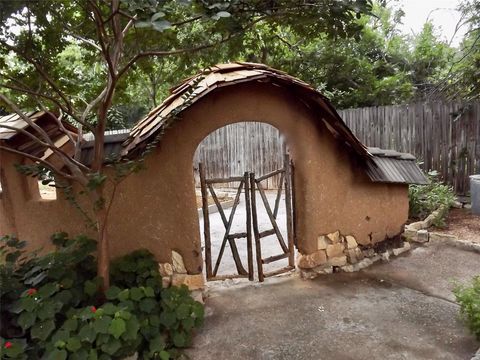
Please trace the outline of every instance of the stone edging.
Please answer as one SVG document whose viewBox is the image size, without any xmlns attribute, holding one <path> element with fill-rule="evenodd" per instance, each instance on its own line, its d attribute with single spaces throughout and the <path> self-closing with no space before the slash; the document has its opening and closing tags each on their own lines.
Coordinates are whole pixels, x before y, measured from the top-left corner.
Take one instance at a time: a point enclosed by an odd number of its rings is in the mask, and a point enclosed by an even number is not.
<svg viewBox="0 0 480 360">
<path fill-rule="evenodd" d="M 420 243 L 433 242 L 441 242 L 446 244 L 464 249 L 464 250 L 473 251 L 480 253 L 480 243 L 476 243 L 463 240 L 459 240 L 457 236 L 434 232 L 430 232 L 427 230 L 444 209 L 440 208 L 439 209 L 431 213 L 425 220 L 409 224 L 405 226 L 405 231 L 403 236 L 409 241 Z"/>
<path fill-rule="evenodd" d="M 400 236 L 378 244 L 381 246 L 373 247 L 369 244 L 359 244 L 353 235 L 343 235 L 338 231 L 325 235 L 320 235 L 317 240 L 317 250 L 310 254 L 300 254 L 297 259 L 298 269 L 302 278 L 307 279 L 312 279 L 322 274 L 330 274 L 336 271 L 351 272 L 355 272 L 365 268 L 380 260 L 387 261 L 392 255 L 396 256 L 409 250 L 410 248 L 410 243 L 401 241 Z"/>
<path fill-rule="evenodd" d="M 231 200 L 230 200 L 222 202 L 221 203 L 223 209 L 227 209 L 232 207 L 234 203 L 234 199 L 233 199 Z M 209 214 L 212 214 L 218 212 L 218 207 L 215 205 L 217 204 L 212 204 L 208 206 L 208 210 Z M 202 208 L 199 208 L 198 211 L 198 215 L 199 217 L 203 217 L 203 212 Z"/>
</svg>

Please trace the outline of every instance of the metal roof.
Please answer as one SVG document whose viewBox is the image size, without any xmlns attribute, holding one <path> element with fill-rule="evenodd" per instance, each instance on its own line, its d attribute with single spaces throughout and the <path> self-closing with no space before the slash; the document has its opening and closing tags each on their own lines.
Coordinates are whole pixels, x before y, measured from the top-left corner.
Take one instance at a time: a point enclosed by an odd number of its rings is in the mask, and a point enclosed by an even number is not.
<svg viewBox="0 0 480 360">
<path fill-rule="evenodd" d="M 323 121 L 336 138 L 341 140 L 358 154 L 363 157 L 369 157 L 366 147 L 357 139 L 338 114 L 326 97 L 321 94 L 308 84 L 283 72 L 261 64 L 241 62 L 215 65 L 190 78 L 171 90 L 171 95 L 159 106 L 151 111 L 145 118 L 141 120 L 132 128 L 129 138 L 125 141 L 123 155 L 144 149 L 148 142 L 153 140 L 158 134 L 162 134 L 165 129 L 177 120 L 178 115 L 197 101 L 214 90 L 223 87 L 246 82 L 269 82 L 276 85 L 287 88 L 308 104 L 316 113 L 320 114 L 319 121 Z"/>
<path fill-rule="evenodd" d="M 44 147 L 43 145 L 32 139 L 31 135 L 25 134 L 28 133 L 42 140 L 41 135 L 18 114 L 14 113 L 12 114 L 0 117 L 0 141 L 9 147 L 28 154 L 41 157 L 51 154 L 51 150 Z M 77 134 L 77 129 L 67 122 L 62 121 L 63 127 L 69 134 L 59 127 L 59 121 L 55 114 L 45 111 L 33 111 L 31 112 L 24 112 L 26 116 L 43 130 L 56 146 L 62 147 L 70 141 L 68 134 L 75 138 Z"/>
<path fill-rule="evenodd" d="M 13 113 L 8 115 L 0 117 L 0 140 L 7 140 L 12 138 L 21 130 L 25 129 L 29 126 L 17 113 Z M 24 114 L 34 122 L 35 122 L 44 115 L 46 115 L 46 111 L 32 111 Z"/>
<path fill-rule="evenodd" d="M 105 134 L 104 148 L 105 158 L 120 155 L 123 149 L 122 144 L 129 136 L 130 129 L 123 129 L 119 130 L 106 131 Z M 82 144 L 82 148 L 80 161 L 87 166 L 92 164 L 94 157 L 94 137 L 92 133 L 86 133 L 83 137 L 85 142 Z"/>
<path fill-rule="evenodd" d="M 392 150 L 385 150 L 373 147 L 368 149 L 372 156 L 371 160 L 367 162 L 366 173 L 373 182 L 391 183 L 410 184 L 428 184 L 429 181 L 417 164 L 414 156 L 407 153 L 402 153 Z"/>
</svg>

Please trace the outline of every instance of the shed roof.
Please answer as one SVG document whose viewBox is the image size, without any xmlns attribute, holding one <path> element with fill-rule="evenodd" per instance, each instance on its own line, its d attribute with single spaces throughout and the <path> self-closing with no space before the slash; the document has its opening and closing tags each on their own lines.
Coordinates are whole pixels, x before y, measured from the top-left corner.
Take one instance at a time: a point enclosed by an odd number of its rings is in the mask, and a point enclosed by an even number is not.
<svg viewBox="0 0 480 360">
<path fill-rule="evenodd" d="M 0 141 L 10 147 L 22 152 L 37 156 L 43 156 L 46 152 L 46 148 L 34 140 L 25 133 L 29 133 L 41 139 L 40 134 L 25 121 L 20 115 L 15 113 L 0 117 Z M 57 146 L 61 147 L 69 142 L 69 137 L 58 125 L 58 121 L 55 115 L 49 112 L 43 111 L 32 111 L 24 113 L 30 120 L 42 128 L 54 143 Z M 64 128 L 72 135 L 76 136 L 77 129 L 65 121 L 62 121 Z"/>
</svg>

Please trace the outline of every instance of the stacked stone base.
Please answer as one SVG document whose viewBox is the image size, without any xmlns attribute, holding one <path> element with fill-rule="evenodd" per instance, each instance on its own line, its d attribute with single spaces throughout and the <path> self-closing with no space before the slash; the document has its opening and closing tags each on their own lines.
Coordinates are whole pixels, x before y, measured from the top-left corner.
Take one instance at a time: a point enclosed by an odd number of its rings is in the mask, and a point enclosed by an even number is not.
<svg viewBox="0 0 480 360">
<path fill-rule="evenodd" d="M 172 251 L 172 263 L 159 263 L 159 271 L 162 278 L 162 285 L 165 289 L 171 286 L 177 286 L 186 285 L 192 292 L 192 297 L 198 301 L 203 302 L 203 291 L 205 284 L 203 274 L 188 274 L 182 257 L 177 251 Z"/>
<path fill-rule="evenodd" d="M 387 261 L 392 256 L 396 256 L 410 249 L 410 243 L 402 241 L 400 236 L 372 245 L 367 246 L 358 244 L 354 236 L 350 235 L 343 236 L 338 230 L 337 232 L 319 236 L 317 240 L 317 251 L 307 255 L 299 255 L 297 262 L 301 277 L 305 279 L 311 279 L 323 274 L 330 274 L 337 271 L 352 272 L 358 271 L 371 265 L 377 261 L 382 260 Z"/>
</svg>

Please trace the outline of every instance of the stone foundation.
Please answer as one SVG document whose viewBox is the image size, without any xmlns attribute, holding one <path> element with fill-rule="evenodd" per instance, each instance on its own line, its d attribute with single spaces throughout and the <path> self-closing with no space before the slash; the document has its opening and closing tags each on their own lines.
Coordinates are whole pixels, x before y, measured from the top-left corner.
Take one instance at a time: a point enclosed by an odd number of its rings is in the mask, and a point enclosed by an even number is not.
<svg viewBox="0 0 480 360">
<path fill-rule="evenodd" d="M 378 260 L 388 261 L 391 255 L 397 256 L 410 249 L 410 243 L 403 241 L 399 235 L 395 237 L 369 246 L 364 246 L 358 243 L 353 235 L 343 235 L 337 231 L 326 235 L 320 235 L 317 239 L 317 251 L 310 254 L 300 254 L 297 259 L 297 264 L 302 278 L 307 279 L 311 279 L 316 277 L 321 274 L 330 274 L 337 271 L 354 272 L 362 269 L 371 265 Z"/>
<path fill-rule="evenodd" d="M 193 299 L 200 301 L 201 295 L 199 298 L 198 294 L 201 294 L 205 286 L 204 278 L 202 273 L 198 274 L 188 274 L 184 262 L 183 258 L 177 251 L 172 251 L 172 263 L 159 263 L 159 271 L 162 278 L 162 284 L 164 288 L 171 286 L 177 286 L 186 285 L 192 292 Z"/>
</svg>

